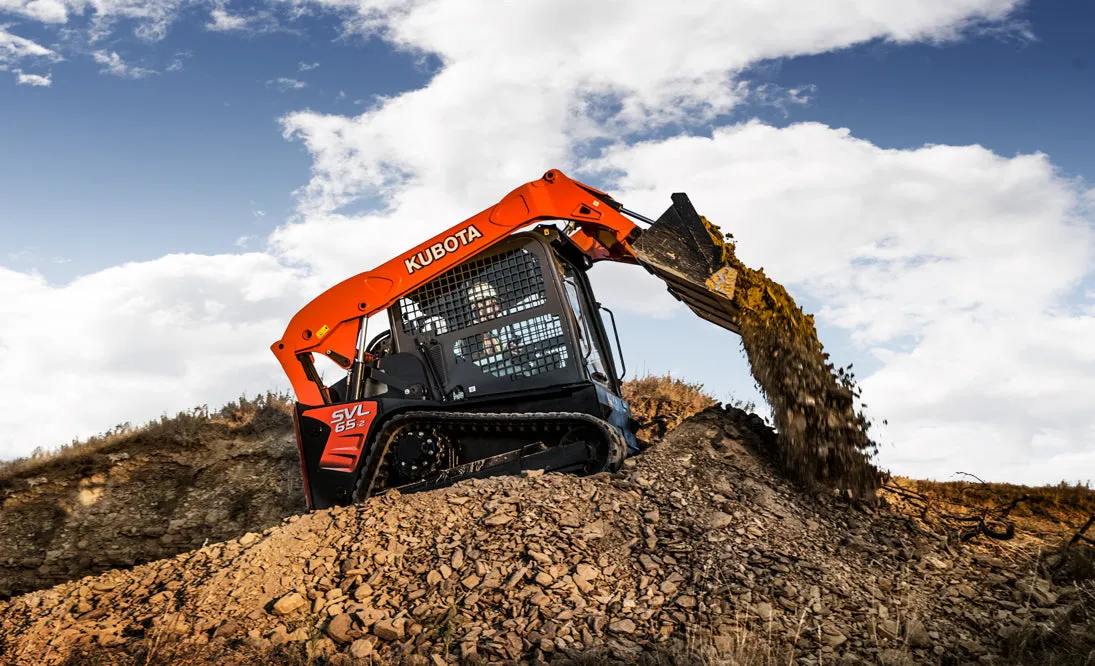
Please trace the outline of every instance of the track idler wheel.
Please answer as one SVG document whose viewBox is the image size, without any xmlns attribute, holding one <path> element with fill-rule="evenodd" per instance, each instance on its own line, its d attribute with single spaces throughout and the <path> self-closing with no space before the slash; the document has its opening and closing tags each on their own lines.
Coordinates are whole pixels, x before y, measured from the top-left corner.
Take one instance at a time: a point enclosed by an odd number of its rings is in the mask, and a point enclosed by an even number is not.
<svg viewBox="0 0 1095 666">
<path fill-rule="evenodd" d="M 603 430 L 591 425 L 580 425 L 569 430 L 560 440 L 560 445 L 564 446 L 570 444 L 581 443 L 586 446 L 589 457 L 584 470 L 584 474 L 594 474 L 605 471 L 614 472 L 619 470 L 622 465 L 626 450 L 626 445 L 622 437 L 610 429 Z"/>
<path fill-rule="evenodd" d="M 392 473 L 404 482 L 412 482 L 420 480 L 438 469 L 447 457 L 450 445 L 447 439 L 433 428 L 412 426 L 404 429 L 393 438 L 389 446 L 389 459 Z"/>
</svg>

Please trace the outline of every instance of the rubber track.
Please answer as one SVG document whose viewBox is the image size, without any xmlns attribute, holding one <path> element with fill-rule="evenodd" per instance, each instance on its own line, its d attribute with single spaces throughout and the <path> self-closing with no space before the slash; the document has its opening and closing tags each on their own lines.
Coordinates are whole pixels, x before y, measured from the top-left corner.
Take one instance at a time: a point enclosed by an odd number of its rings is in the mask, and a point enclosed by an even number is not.
<svg viewBox="0 0 1095 666">
<path fill-rule="evenodd" d="M 413 411 L 392 417 L 381 430 L 362 467 L 354 486 L 353 499 L 355 503 L 361 502 L 369 495 L 382 466 L 378 463 L 388 456 L 388 447 L 396 430 L 408 423 L 423 423 L 427 427 L 435 427 L 444 431 L 456 426 L 470 427 L 471 432 L 489 433 L 494 432 L 549 432 L 558 428 L 547 429 L 548 425 L 574 426 L 580 423 L 594 426 L 604 433 L 610 448 L 607 470 L 616 471 L 621 466 L 626 453 L 626 441 L 616 428 L 601 419 L 584 413 L 570 412 L 508 413 L 450 412 L 443 411 Z"/>
</svg>

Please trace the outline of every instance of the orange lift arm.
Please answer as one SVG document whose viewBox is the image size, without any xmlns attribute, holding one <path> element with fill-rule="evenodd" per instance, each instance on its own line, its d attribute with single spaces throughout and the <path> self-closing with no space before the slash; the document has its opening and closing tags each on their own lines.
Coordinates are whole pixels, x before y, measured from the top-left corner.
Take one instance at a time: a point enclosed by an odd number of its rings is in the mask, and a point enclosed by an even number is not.
<svg viewBox="0 0 1095 666">
<path fill-rule="evenodd" d="M 549 170 L 542 178 L 516 188 L 495 205 L 442 232 L 407 252 L 373 269 L 351 277 L 332 287 L 303 307 L 291 320 L 281 339 L 271 346 L 301 403 L 315 405 L 330 403 L 327 391 L 315 369 L 313 355 L 317 353 L 328 357 L 341 367 L 349 370 L 358 351 L 362 320 L 391 306 L 395 301 L 529 224 L 547 220 L 569 220 L 577 226 L 570 236 L 594 261 L 605 260 L 638 263 L 631 246 L 642 230 L 623 214 L 629 212 L 605 193 L 568 177 L 558 170 Z"/>
</svg>

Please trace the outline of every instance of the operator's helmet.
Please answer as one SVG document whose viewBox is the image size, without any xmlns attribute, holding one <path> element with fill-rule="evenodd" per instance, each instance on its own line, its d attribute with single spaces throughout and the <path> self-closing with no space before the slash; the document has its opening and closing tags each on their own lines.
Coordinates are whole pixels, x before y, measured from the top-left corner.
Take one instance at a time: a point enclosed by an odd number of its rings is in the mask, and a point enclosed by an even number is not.
<svg viewBox="0 0 1095 666">
<path fill-rule="evenodd" d="M 497 301 L 498 297 L 497 290 L 490 284 L 486 282 L 478 282 L 471 287 L 468 292 L 469 301 L 474 305 L 480 302 L 493 299 Z"/>
</svg>

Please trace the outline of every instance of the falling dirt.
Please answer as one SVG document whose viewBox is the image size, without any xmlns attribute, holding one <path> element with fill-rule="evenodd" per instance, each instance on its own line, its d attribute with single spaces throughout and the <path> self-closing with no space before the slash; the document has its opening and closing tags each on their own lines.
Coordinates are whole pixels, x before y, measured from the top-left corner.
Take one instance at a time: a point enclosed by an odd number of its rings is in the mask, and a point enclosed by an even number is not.
<svg viewBox="0 0 1095 666">
<path fill-rule="evenodd" d="M 720 229 L 705 218 L 700 217 L 721 252 L 722 265 L 731 267 L 737 272 L 733 302 L 740 308 L 739 323 L 742 341 L 754 377 L 772 410 L 778 434 L 778 447 L 772 453 L 792 478 L 810 485 L 826 485 L 848 490 L 858 495 L 870 495 L 879 486 L 881 473 L 870 461 L 878 446 L 867 436 L 871 423 L 862 411 L 855 412 L 854 399 L 859 396 L 852 373 L 835 369 L 817 336 L 813 316 L 804 313 L 784 288 L 764 274 L 763 269 L 753 270 L 737 259 L 730 235 L 724 239 Z"/>
</svg>

